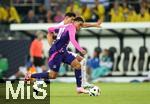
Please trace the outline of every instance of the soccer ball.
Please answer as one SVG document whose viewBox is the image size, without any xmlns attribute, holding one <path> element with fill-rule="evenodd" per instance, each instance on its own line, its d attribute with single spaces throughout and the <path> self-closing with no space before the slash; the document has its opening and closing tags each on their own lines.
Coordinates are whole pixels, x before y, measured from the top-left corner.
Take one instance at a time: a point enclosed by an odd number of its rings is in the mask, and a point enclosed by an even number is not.
<svg viewBox="0 0 150 104">
<path fill-rule="evenodd" d="M 101 89 L 97 86 L 95 86 L 89 89 L 89 95 L 92 96 L 99 96 L 101 93 Z"/>
</svg>

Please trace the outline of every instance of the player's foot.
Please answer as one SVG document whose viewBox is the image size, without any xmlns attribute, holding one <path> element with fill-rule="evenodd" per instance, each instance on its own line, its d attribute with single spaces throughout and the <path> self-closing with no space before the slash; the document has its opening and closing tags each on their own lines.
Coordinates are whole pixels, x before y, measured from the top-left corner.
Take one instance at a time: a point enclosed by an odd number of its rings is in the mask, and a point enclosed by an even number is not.
<svg viewBox="0 0 150 104">
<path fill-rule="evenodd" d="M 26 73 L 24 80 L 27 81 L 29 81 L 31 77 L 31 73 Z"/>
<path fill-rule="evenodd" d="M 77 87 L 77 93 L 80 94 L 80 93 L 89 94 L 89 93 L 90 92 L 82 87 Z"/>
<path fill-rule="evenodd" d="M 83 84 L 82 83 L 82 87 L 86 89 L 87 88 L 92 88 L 94 85 L 87 82 Z"/>
</svg>

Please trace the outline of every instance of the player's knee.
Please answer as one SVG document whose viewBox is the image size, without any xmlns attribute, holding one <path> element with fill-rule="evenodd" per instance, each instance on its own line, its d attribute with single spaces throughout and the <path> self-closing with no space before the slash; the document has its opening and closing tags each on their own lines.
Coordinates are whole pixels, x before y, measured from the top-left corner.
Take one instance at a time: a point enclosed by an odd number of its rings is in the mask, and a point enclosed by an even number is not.
<svg viewBox="0 0 150 104">
<path fill-rule="evenodd" d="M 50 78 L 52 79 L 56 79 L 56 76 L 55 75 L 51 75 Z"/>
<path fill-rule="evenodd" d="M 81 64 L 79 63 L 75 65 L 75 69 L 81 69 Z"/>
<path fill-rule="evenodd" d="M 83 59 L 83 57 L 79 56 L 77 56 L 76 58 L 80 63 Z"/>
<path fill-rule="evenodd" d="M 50 79 L 56 79 L 56 75 L 54 74 L 50 74 Z"/>
</svg>

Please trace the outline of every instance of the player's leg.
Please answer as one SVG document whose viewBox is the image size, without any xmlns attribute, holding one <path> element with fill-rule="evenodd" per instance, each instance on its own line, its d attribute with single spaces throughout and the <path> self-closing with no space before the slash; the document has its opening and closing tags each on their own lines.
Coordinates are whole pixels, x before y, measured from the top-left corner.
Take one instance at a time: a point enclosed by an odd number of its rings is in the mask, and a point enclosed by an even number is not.
<svg viewBox="0 0 150 104">
<path fill-rule="evenodd" d="M 80 93 L 88 93 L 88 91 L 86 90 L 81 86 L 82 82 L 81 70 L 81 66 L 80 62 L 76 59 L 74 55 L 69 52 L 65 52 L 63 61 L 65 62 L 63 63 L 66 63 L 72 66 L 75 70 L 73 71 L 75 71 L 75 75 L 77 87 L 77 92 Z"/>
<path fill-rule="evenodd" d="M 80 62 L 76 59 L 74 59 L 71 63 L 71 65 L 75 70 L 74 69 L 76 81 L 77 88 L 77 92 L 80 93 L 86 93 L 87 95 L 88 91 L 89 90 L 85 90 L 82 86 L 82 79 L 81 66 Z"/>
<path fill-rule="evenodd" d="M 61 62 L 62 62 L 62 55 L 60 54 L 56 54 L 58 55 L 54 55 L 56 56 L 54 57 L 48 62 L 49 66 L 49 68 L 52 70 L 50 72 L 46 72 L 33 74 L 27 73 L 26 77 L 24 78 L 27 80 L 31 78 L 35 78 L 40 79 L 42 78 L 47 79 L 55 79 L 57 77 Z"/>
<path fill-rule="evenodd" d="M 80 63 L 81 65 L 81 72 L 80 70 L 82 81 L 82 85 L 81 83 L 82 87 L 87 88 L 93 87 L 93 84 L 91 84 L 87 81 L 87 77 L 86 66 L 86 58 L 83 58 L 83 57 L 79 55 L 73 54 Z M 75 74 L 76 76 L 76 73 Z"/>
<path fill-rule="evenodd" d="M 55 79 L 57 77 L 59 68 L 56 69 L 55 67 L 53 70 L 52 68 L 50 72 L 46 72 L 33 74 L 32 73 L 31 78 L 35 78 L 40 79 L 42 78 L 47 79 Z M 59 66 L 60 66 L 60 65 L 59 64 Z"/>
<path fill-rule="evenodd" d="M 67 52 L 70 54 L 67 54 L 68 59 L 67 57 L 66 60 L 67 63 L 71 65 L 74 69 L 77 69 L 73 72 L 75 72 L 76 83 L 77 87 L 81 87 L 82 81 L 81 67 L 81 64 L 80 63 L 82 59 L 82 57 L 74 53 L 70 52 Z M 67 62 L 69 60 L 70 62 L 71 63 Z"/>
<path fill-rule="evenodd" d="M 36 95 L 38 95 L 39 91 L 38 91 L 38 88 L 40 88 L 40 87 L 44 83 L 43 79 L 41 79 L 41 78 L 49 79 L 50 78 L 50 79 L 55 79 L 57 77 L 57 72 L 54 71 L 52 70 L 50 72 L 46 72 L 46 75 L 44 75 L 45 73 L 44 74 L 43 73 L 36 73 L 36 74 L 33 74 L 31 75 L 31 78 L 36 78 L 37 79 L 36 84 L 34 84 L 34 86 L 33 86 L 33 91 L 36 93 Z M 43 74 L 43 77 L 39 77 L 40 76 Z M 38 78 L 40 78 L 39 80 Z M 38 78 L 37 77 L 38 77 Z"/>
<path fill-rule="evenodd" d="M 71 63 L 71 65 L 75 70 L 74 69 L 76 81 L 77 87 L 81 87 L 82 82 L 81 69 L 81 65 L 77 59 L 74 59 Z"/>
<path fill-rule="evenodd" d="M 71 64 L 71 65 L 73 68 L 78 69 L 73 72 L 75 73 L 75 78 L 76 78 L 76 85 L 77 85 L 77 87 L 81 87 L 82 84 L 82 73 L 80 69 L 81 69 L 81 64 L 80 63 L 82 60 L 84 58 L 72 52 L 68 52 L 69 54 L 68 56 L 70 56 L 71 58 L 68 58 L 66 60 L 70 60 L 70 62 L 72 61 L 72 63 L 68 63 L 68 64 Z M 72 55 L 74 56 L 73 58 Z M 76 57 L 74 58 L 74 57 Z M 72 59 L 71 58 L 72 58 Z"/>
<path fill-rule="evenodd" d="M 35 66 L 36 72 L 37 73 L 42 73 L 43 71 L 41 66 L 44 65 L 44 61 L 42 57 L 33 57 L 33 65 Z M 37 89 L 39 87 L 41 87 L 39 86 L 43 83 L 40 83 L 44 80 L 42 79 L 36 79 L 36 84 L 34 84 L 33 89 L 33 90 L 36 94 L 37 96 L 39 92 Z"/>
<path fill-rule="evenodd" d="M 42 79 L 40 78 L 46 79 L 50 79 L 48 78 L 52 79 L 55 79 L 57 76 L 58 72 L 56 72 L 52 70 L 49 72 L 45 72 L 32 74 L 29 75 L 29 78 L 33 78 Z"/>
<path fill-rule="evenodd" d="M 36 72 L 38 73 L 42 73 L 44 70 L 44 59 L 41 57 L 34 57 L 34 58 L 33 62 L 35 67 L 36 67 Z M 37 83 L 35 87 L 41 87 L 39 86 L 43 83 L 40 82 L 43 82 L 43 79 L 36 79 L 36 83 Z M 33 90 L 36 91 L 36 90 L 33 86 Z"/>
<path fill-rule="evenodd" d="M 79 55 L 74 55 L 79 62 L 81 62 L 83 59 L 83 57 Z"/>
<path fill-rule="evenodd" d="M 79 55 L 77 55 L 76 58 L 80 63 L 81 65 L 81 70 L 80 71 L 82 80 L 81 78 L 82 82 L 81 86 L 82 84 L 82 86 L 85 84 L 86 80 L 86 70 L 84 70 L 84 62 L 85 62 L 83 57 Z M 76 73 L 75 74 L 76 76 Z"/>
</svg>

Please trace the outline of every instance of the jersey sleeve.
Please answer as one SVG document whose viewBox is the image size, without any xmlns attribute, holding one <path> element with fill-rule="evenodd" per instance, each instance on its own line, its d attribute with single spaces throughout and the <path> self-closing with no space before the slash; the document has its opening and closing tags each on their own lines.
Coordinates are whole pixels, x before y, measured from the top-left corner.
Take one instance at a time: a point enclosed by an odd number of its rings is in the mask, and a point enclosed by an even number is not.
<svg viewBox="0 0 150 104">
<path fill-rule="evenodd" d="M 77 50 L 81 52 L 82 50 L 83 52 L 83 48 L 81 48 L 81 47 L 78 43 L 75 38 L 76 30 L 75 28 L 71 23 L 67 28 L 69 32 L 69 38 L 71 42 Z"/>
<path fill-rule="evenodd" d="M 56 25 L 48 28 L 48 32 L 53 33 L 51 32 L 56 32 L 57 33 L 61 27 L 62 28 L 63 28 L 67 26 L 68 25 Z"/>
</svg>

